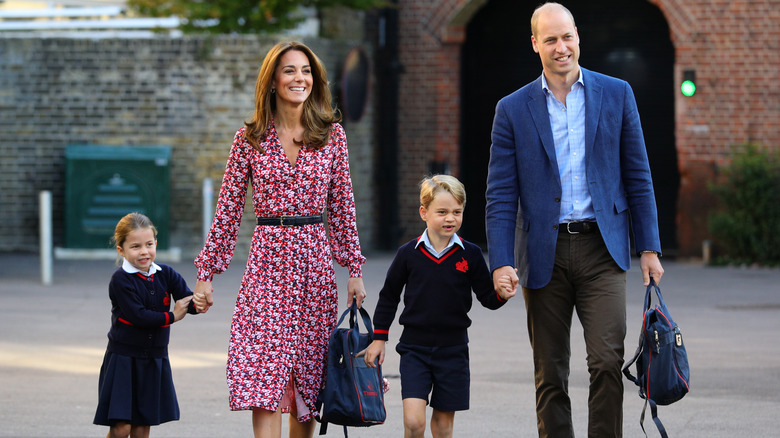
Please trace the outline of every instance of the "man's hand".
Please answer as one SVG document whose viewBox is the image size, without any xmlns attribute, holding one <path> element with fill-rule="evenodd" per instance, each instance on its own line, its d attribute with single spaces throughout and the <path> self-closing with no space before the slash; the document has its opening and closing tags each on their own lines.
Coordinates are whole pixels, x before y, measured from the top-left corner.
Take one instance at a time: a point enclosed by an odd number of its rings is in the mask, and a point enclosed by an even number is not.
<svg viewBox="0 0 780 438">
<path fill-rule="evenodd" d="M 657 253 L 653 252 L 647 252 L 640 255 L 640 266 L 642 273 L 644 286 L 649 286 L 651 277 L 653 278 L 656 285 L 660 284 L 661 279 L 664 273 L 664 270 L 661 264 Z"/>
<path fill-rule="evenodd" d="M 494 287 L 494 290 L 502 290 L 501 279 L 502 277 L 507 276 L 510 278 L 512 291 L 516 294 L 519 281 L 515 268 L 511 266 L 507 265 L 498 268 L 493 271 L 492 275 Z"/>
</svg>

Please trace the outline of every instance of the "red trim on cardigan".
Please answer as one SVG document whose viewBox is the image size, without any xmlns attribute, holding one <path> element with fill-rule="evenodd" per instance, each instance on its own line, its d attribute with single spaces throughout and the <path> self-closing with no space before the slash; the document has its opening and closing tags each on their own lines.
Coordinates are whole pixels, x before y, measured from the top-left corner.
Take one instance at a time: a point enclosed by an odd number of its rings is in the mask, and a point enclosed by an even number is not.
<svg viewBox="0 0 780 438">
<path fill-rule="evenodd" d="M 418 246 L 418 247 L 425 255 L 438 264 L 440 264 L 447 258 L 459 249 L 459 245 L 455 244 L 449 251 L 439 258 L 435 257 L 426 247 L 424 243 L 423 244 Z"/>
</svg>

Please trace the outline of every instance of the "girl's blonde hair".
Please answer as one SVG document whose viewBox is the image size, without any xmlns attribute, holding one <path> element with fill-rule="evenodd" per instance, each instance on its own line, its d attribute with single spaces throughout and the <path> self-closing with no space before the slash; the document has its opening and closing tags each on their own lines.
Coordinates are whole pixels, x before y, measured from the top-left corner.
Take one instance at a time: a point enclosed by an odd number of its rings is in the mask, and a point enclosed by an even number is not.
<svg viewBox="0 0 780 438">
<path fill-rule="evenodd" d="M 260 144 L 268 134 L 268 129 L 276 109 L 276 100 L 274 95 L 271 91 L 273 79 L 282 57 L 287 52 L 291 50 L 300 51 L 308 58 L 313 80 L 311 94 L 304 104 L 302 122 L 304 126 L 303 145 L 312 148 L 321 148 L 329 142 L 331 124 L 341 121 L 340 111 L 332 109 L 331 94 L 324 65 L 309 47 L 299 42 L 282 42 L 271 48 L 266 55 L 259 72 L 255 88 L 255 111 L 251 120 L 245 123 L 244 137 L 254 149 L 263 152 Z"/>
<path fill-rule="evenodd" d="M 458 179 L 450 175 L 434 175 L 424 178 L 420 183 L 420 205 L 427 209 L 429 205 L 438 194 L 445 191 L 452 195 L 458 203 L 465 207 L 466 199 L 466 194 L 464 186 Z"/>
<path fill-rule="evenodd" d="M 118 247 L 122 247 L 123 246 L 128 235 L 132 232 L 138 229 L 151 228 L 156 239 L 158 233 L 156 228 L 148 217 L 138 212 L 134 212 L 126 215 L 117 223 L 114 234 L 111 239 L 111 243 Z"/>
</svg>

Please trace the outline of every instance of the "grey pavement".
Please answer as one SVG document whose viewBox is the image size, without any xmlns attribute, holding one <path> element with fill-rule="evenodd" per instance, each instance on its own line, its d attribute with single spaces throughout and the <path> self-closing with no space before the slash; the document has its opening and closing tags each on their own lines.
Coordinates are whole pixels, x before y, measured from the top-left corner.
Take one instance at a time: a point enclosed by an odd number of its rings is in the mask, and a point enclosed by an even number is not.
<svg viewBox="0 0 780 438">
<path fill-rule="evenodd" d="M 114 268 L 113 261 L 54 260 L 54 285 L 41 285 L 38 257 L 33 255 L 0 253 L 0 437 L 104 437 L 108 428 L 92 425 L 97 393 L 97 379 L 109 325 L 108 279 Z M 679 402 L 658 409 L 671 437 L 780 437 L 777 420 L 780 413 L 780 276 L 780 269 L 707 267 L 698 263 L 663 259 L 666 273 L 660 286 L 673 317 L 681 326 L 692 368 L 691 392 Z M 455 437 L 536 437 L 532 367 L 522 299 L 518 297 L 496 312 L 483 309 L 476 302 L 471 314 L 471 409 L 455 415 Z M 224 371 L 230 319 L 245 259 L 237 256 L 230 271 L 215 278 L 216 304 L 206 315 L 190 316 L 173 326 L 170 353 L 182 416 L 180 421 L 152 427 L 152 437 L 251 437 L 251 414 L 228 410 Z M 392 387 L 386 398 L 388 417 L 386 424 L 363 429 L 350 428 L 351 437 L 401 437 L 403 433 L 397 354 L 390 347 L 384 369 Z M 573 355 L 570 388 L 577 437 L 586 437 L 587 374 L 581 329 L 575 321 L 572 346 Z M 626 355 L 633 354 L 640 330 L 643 292 L 636 259 L 628 277 L 628 328 Z M 366 306 L 371 312 L 392 254 L 370 254 L 363 272 L 369 296 Z M 642 403 L 633 384 L 625 381 L 624 437 L 643 437 L 638 421 Z M 188 257 L 172 265 L 194 285 L 195 271 Z M 346 269 L 337 269 L 341 287 L 346 287 Z M 651 421 L 645 422 L 649 437 L 659 436 Z M 331 425 L 327 436 L 341 436 L 341 428 Z M 397 338 L 399 327 L 395 324 L 389 348 Z"/>
</svg>

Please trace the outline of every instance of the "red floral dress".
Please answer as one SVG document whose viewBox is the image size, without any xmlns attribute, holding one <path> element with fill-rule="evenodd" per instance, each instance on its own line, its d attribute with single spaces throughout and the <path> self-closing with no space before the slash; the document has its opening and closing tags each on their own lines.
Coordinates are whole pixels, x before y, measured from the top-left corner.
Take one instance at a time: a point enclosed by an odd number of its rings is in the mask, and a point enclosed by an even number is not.
<svg viewBox="0 0 780 438">
<path fill-rule="evenodd" d="M 280 409 L 289 413 L 289 402 L 295 400 L 299 422 L 311 419 L 323 380 L 329 334 L 335 326 L 338 308 L 338 296 L 333 260 L 348 268 L 351 277 L 359 277 L 365 259 L 361 253 L 356 224 L 353 194 L 349 169 L 346 135 L 340 124 L 332 124 L 330 143 L 319 149 L 302 148 L 294 165 L 289 164 L 273 124 L 261 146 L 265 152 L 257 152 L 243 137 L 244 127 L 236 133 L 226 167 L 213 223 L 205 246 L 195 261 L 199 279 L 208 280 L 227 269 L 233 255 L 249 183 L 251 180 L 254 211 L 257 216 L 308 215 L 320 214 L 327 208 L 328 234 L 323 223 L 299 226 L 255 226 L 250 252 L 233 316 L 227 366 L 227 377 L 231 410 L 243 410 L 258 407 L 273 411 Z"/>
</svg>

